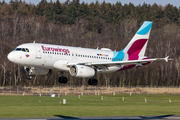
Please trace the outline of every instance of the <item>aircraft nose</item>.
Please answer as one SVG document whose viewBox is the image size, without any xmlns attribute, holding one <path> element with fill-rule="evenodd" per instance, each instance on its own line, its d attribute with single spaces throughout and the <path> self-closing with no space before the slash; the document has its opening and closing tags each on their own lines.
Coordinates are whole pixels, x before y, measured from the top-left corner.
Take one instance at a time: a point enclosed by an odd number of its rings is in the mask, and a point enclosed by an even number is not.
<svg viewBox="0 0 180 120">
<path fill-rule="evenodd" d="M 14 62 L 15 60 L 15 55 L 11 52 L 10 52 L 7 57 L 9 61 Z"/>
</svg>

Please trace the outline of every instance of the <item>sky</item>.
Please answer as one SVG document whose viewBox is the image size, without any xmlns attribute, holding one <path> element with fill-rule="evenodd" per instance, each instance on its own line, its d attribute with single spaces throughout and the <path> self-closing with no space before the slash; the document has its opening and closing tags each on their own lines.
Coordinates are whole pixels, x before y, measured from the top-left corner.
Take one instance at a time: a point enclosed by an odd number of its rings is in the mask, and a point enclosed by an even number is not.
<svg viewBox="0 0 180 120">
<path fill-rule="evenodd" d="M 117 1 L 120 1 L 123 5 L 125 4 L 129 4 L 130 1 L 132 3 L 136 6 L 140 4 L 141 6 L 144 2 L 148 4 L 152 4 L 151 5 L 155 3 L 159 5 L 160 4 L 164 6 L 170 3 L 172 5 L 177 7 L 178 9 L 180 6 L 180 0 L 99 0 L 97 1 L 100 3 L 102 3 L 104 1 L 107 3 L 115 4 Z M 26 3 L 32 3 L 36 5 L 42 0 L 25 0 Z M 96 2 L 97 0 L 84 0 L 80 0 L 80 3 L 84 1 L 86 3 L 90 4 L 92 2 Z M 63 3 L 67 0 L 58 0 L 62 3 Z M 9 3 L 10 0 L 5 0 L 6 3 Z M 56 2 L 56 0 L 51 0 L 54 2 Z M 50 0 L 46 0 L 49 2 L 50 2 Z M 71 1 L 73 0 L 69 0 Z M 0 0 L 1 1 L 3 0 Z"/>
</svg>

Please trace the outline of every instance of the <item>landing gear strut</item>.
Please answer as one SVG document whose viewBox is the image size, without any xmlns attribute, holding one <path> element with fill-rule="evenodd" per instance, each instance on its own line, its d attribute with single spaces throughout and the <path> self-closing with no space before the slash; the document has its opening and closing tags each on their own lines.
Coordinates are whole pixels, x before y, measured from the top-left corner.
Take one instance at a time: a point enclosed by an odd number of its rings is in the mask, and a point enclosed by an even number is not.
<svg viewBox="0 0 180 120">
<path fill-rule="evenodd" d="M 25 77 L 29 80 L 32 80 L 32 75 L 31 74 L 32 72 L 31 67 L 27 67 L 27 69 L 25 65 L 25 71 L 29 74 Z"/>
<path fill-rule="evenodd" d="M 62 71 L 61 73 L 61 77 L 59 77 L 58 82 L 60 83 L 64 83 L 65 85 L 68 81 L 69 80 L 65 77 L 64 76 Z"/>
<path fill-rule="evenodd" d="M 91 79 L 89 79 L 88 82 L 89 85 L 97 85 L 98 84 L 98 80 L 93 78 Z"/>
</svg>

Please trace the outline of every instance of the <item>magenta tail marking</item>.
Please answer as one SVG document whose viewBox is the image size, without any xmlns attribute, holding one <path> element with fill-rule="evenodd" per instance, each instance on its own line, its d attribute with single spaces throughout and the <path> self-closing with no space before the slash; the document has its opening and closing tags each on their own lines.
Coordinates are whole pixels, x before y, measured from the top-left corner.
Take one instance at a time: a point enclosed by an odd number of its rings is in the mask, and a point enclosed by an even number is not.
<svg viewBox="0 0 180 120">
<path fill-rule="evenodd" d="M 129 60 L 138 60 L 139 56 L 138 55 L 147 41 L 149 39 L 138 39 L 140 40 L 136 40 L 131 46 L 127 52 L 129 56 Z"/>
</svg>

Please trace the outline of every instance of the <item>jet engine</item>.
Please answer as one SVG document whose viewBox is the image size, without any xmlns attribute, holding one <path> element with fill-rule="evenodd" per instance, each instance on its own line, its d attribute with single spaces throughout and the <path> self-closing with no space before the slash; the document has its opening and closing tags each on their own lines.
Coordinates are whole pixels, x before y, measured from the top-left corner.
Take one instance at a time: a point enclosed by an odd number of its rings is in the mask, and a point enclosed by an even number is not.
<svg viewBox="0 0 180 120">
<path fill-rule="evenodd" d="M 72 76 L 77 77 L 88 77 L 86 78 L 93 77 L 95 74 L 95 70 L 92 68 L 88 66 L 80 65 L 74 65 L 70 67 L 69 71 Z"/>
<path fill-rule="evenodd" d="M 28 67 L 25 66 L 24 69 L 27 73 L 29 73 L 33 75 L 44 75 L 49 73 L 51 71 L 48 69 L 42 68 Z"/>
</svg>

